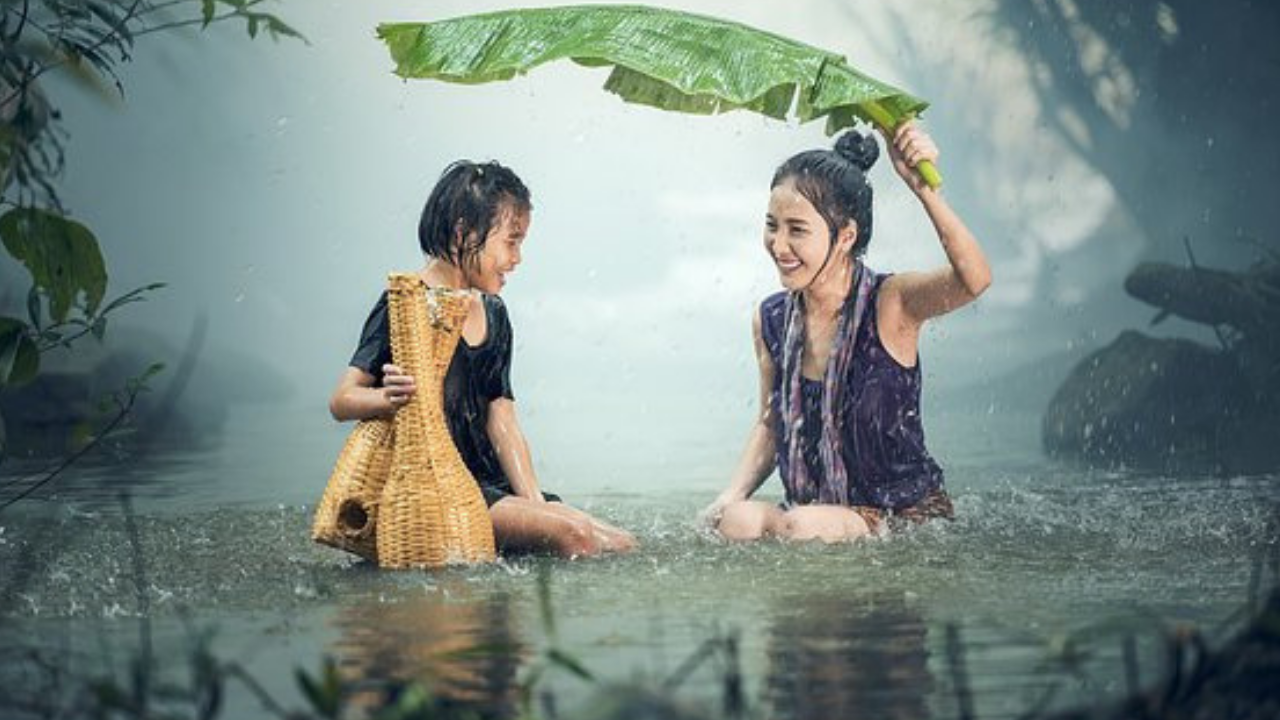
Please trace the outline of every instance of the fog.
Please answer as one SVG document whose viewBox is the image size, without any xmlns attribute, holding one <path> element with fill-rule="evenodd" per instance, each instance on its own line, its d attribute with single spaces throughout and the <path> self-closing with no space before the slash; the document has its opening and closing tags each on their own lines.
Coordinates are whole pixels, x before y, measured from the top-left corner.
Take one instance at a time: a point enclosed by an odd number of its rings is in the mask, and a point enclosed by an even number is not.
<svg viewBox="0 0 1280 720">
<path fill-rule="evenodd" d="M 831 145 L 819 122 L 801 126 L 736 112 L 712 117 L 683 116 L 625 104 L 601 89 L 606 73 L 567 63 L 543 67 L 511 82 L 473 86 L 398 79 L 374 30 L 379 22 L 429 20 L 527 3 L 354 1 L 273 5 L 309 42 L 250 40 L 238 24 L 143 38 L 122 76 L 126 97 L 116 101 L 58 85 L 70 138 L 63 196 L 73 215 L 95 229 L 107 257 L 111 296 L 156 280 L 169 286 L 115 316 L 102 348 L 85 345 L 52 363 L 75 364 L 118 353 L 176 363 L 198 324 L 208 325 L 184 398 L 193 408 L 259 402 L 307 417 L 320 415 L 389 271 L 421 267 L 415 232 L 423 201 L 442 169 L 455 158 L 496 159 L 516 169 L 532 191 L 535 211 L 523 263 L 504 291 L 516 333 L 513 387 L 533 446 L 559 453 L 586 445 L 630 463 L 651 461 L 666 448 L 693 442 L 714 444 L 711 464 L 731 461 L 757 401 L 749 319 L 759 301 L 779 286 L 760 244 L 770 175 L 790 153 Z M 932 408 L 994 413 L 1016 406 L 1038 411 L 1074 360 L 1110 341 L 1122 327 L 1143 327 L 1156 311 L 1122 295 L 1122 278 L 1141 257 L 1181 261 L 1189 235 L 1202 262 L 1241 267 L 1254 251 L 1206 232 L 1207 212 L 1167 195 L 1184 185 L 1153 174 L 1149 200 L 1169 204 L 1168 222 L 1185 233 L 1157 233 L 1115 188 L 1087 137 L 1091 122 L 1056 102 L 1044 62 L 1027 44 L 1053 41 L 1010 32 L 1001 3 L 901 3 L 800 0 L 786 4 L 687 0 L 679 9 L 728 17 L 843 53 L 860 69 L 932 101 L 924 123 L 940 144 L 946 196 L 983 242 L 996 282 L 977 304 L 933 323 L 921 345 L 930 433 L 946 433 Z M 925 215 L 883 157 L 870 176 L 876 189 L 875 232 L 867 263 L 882 271 L 928 269 L 946 262 Z M 1108 109 L 1126 116 L 1135 158 L 1159 143 L 1143 134 L 1142 68 L 1124 68 L 1102 37 L 1090 38 Z M 1245 199 L 1257 212 L 1238 218 L 1237 234 L 1259 237 L 1275 210 Z M 0 301 L 23 297 L 26 278 L 7 266 Z M 1154 332 L 1201 336 L 1192 326 L 1172 320 Z M 1247 130 L 1219 124 L 1206 137 L 1226 148 L 1223 135 Z M 1256 182 L 1221 194 L 1258 193 Z"/>
</svg>

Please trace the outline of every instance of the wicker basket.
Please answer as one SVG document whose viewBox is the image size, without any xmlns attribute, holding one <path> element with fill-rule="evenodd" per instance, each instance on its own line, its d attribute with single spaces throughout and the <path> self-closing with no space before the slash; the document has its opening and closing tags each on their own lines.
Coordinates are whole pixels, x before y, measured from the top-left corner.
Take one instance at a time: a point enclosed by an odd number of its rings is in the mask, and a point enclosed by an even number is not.
<svg viewBox="0 0 1280 720">
<path fill-rule="evenodd" d="M 492 561 L 496 556 L 492 525 L 480 488 L 451 440 L 443 409 L 443 383 L 472 301 L 468 293 L 444 289 L 427 289 L 418 275 L 393 273 L 389 277 L 388 310 L 393 361 L 417 380 L 418 391 L 392 420 L 361 421 L 344 447 L 316 514 L 312 539 L 356 553 L 387 568 L 440 567 L 450 564 Z"/>
<path fill-rule="evenodd" d="M 440 567 L 449 564 L 493 561 L 496 556 L 492 525 L 483 496 L 451 439 L 443 409 L 443 383 L 472 301 L 470 294 L 446 289 L 425 289 L 420 277 L 410 274 L 392 274 L 389 278 L 389 315 L 394 361 L 418 380 L 419 391 L 395 416 L 396 439 L 389 476 L 379 501 L 376 540 L 378 563 L 385 568 Z"/>
<path fill-rule="evenodd" d="M 393 422 L 380 419 L 360 421 L 350 435 L 339 456 L 315 515 L 312 530 L 312 540 L 351 552 L 376 563 L 377 559 L 375 532 L 378 502 L 390 471 L 394 438 Z"/>
</svg>

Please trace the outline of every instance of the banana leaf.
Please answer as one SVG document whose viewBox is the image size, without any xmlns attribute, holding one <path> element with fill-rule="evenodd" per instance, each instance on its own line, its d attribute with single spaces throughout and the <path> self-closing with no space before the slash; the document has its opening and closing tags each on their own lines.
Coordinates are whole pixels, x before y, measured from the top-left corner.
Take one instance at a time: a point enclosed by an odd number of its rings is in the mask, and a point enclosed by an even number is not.
<svg viewBox="0 0 1280 720">
<path fill-rule="evenodd" d="M 862 121 L 890 130 L 927 108 L 926 102 L 853 69 L 843 56 L 745 25 L 705 16 L 638 5 L 591 6 L 587 5 L 494 12 L 425 23 L 385 23 L 378 27 L 378 35 L 388 46 L 399 77 L 474 84 L 511 79 L 545 63 L 566 58 L 586 67 L 613 67 L 604 88 L 630 102 L 686 113 L 712 114 L 741 109 L 784 120 L 790 113 L 801 123 L 825 117 L 828 136 Z M 931 163 L 921 163 L 917 168 L 930 186 L 938 187 L 942 180 Z"/>
</svg>

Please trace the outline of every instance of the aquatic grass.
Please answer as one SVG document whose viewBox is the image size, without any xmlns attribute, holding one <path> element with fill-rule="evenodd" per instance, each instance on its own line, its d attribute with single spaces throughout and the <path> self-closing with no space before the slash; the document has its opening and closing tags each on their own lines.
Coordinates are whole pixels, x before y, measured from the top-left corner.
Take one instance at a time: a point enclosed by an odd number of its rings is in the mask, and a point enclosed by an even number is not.
<svg viewBox="0 0 1280 720">
<path fill-rule="evenodd" d="M 264 716 L 283 718 L 454 718 L 493 712 L 465 706 L 437 692 L 432 681 L 407 678 L 396 672 L 352 677 L 336 658 L 322 657 L 292 675 L 301 708 L 279 700 L 248 667 L 214 652 L 215 630 L 191 629 L 186 650 L 162 653 L 151 647 L 150 618 L 157 602 L 151 590 L 150 526 L 137 518 L 127 497 L 121 497 L 120 554 L 128 554 L 117 571 L 130 582 L 139 631 L 129 653 L 103 639 L 102 671 L 85 671 L 86 659 L 67 648 L 6 648 L 0 663 L 0 679 L 27 678 L 27 683 L 0 682 L 0 700 L 22 717 L 228 718 L 228 699 L 258 704 Z M 1233 693 L 1257 703 L 1270 702 L 1257 679 L 1274 669 L 1280 622 L 1276 586 L 1278 551 L 1273 531 L 1249 580 L 1245 609 L 1231 626 L 1205 630 L 1140 611 L 1103 616 L 1084 627 L 1038 639 L 1042 661 L 1034 674 L 1048 683 L 1036 697 L 1026 697 L 1025 718 L 1187 717 L 1187 707 L 1211 707 Z M 710 626 L 693 630 L 695 644 L 672 669 L 647 679 L 621 681 L 604 673 L 585 645 L 564 643 L 562 633 L 577 611 L 556 605 L 557 591 L 576 598 L 582 585 L 645 565 L 568 563 L 536 558 L 512 566 L 533 592 L 542 635 L 532 658 L 513 642 L 479 642 L 449 650 L 446 659 L 512 658 L 522 666 L 515 686 L 523 693 L 520 707 L 502 711 L 500 717 L 589 720 L 647 717 L 681 718 L 757 718 L 777 715 L 780 699 L 747 692 L 739 630 Z M 890 640 L 905 631 L 930 632 L 922 617 L 879 613 L 880 600 L 841 610 L 845 589 L 837 588 L 830 605 L 794 605 L 792 594 L 774 599 L 792 610 L 775 629 L 781 639 L 800 631 L 817 633 L 843 617 L 870 618 L 846 641 L 834 636 L 813 635 L 822 645 L 795 644 L 782 648 L 803 662 L 826 658 L 835 674 L 864 675 L 869 668 L 857 654 L 881 641 L 866 634 L 883 631 Z M 980 703 L 984 678 L 973 673 L 973 657 L 994 647 L 952 620 L 939 644 L 946 681 L 935 698 L 948 703 L 936 716 L 978 719 L 991 712 Z M 889 543 L 861 548 L 760 548 L 770 558 L 756 567 L 776 579 L 800 578 L 772 561 L 810 562 L 845 553 L 855 562 L 902 550 Z M 1062 709 L 1061 692 L 1090 677 L 1119 680 L 1126 697 L 1093 707 Z M 460 574 L 461 587 L 485 583 L 492 574 Z M 943 533 L 948 543 L 964 543 L 964 532 L 950 527 Z M 908 659 L 889 652 L 873 662 L 895 665 Z M 1149 668 L 1138 664 L 1154 645 L 1159 651 Z M 919 686 L 897 674 L 905 692 L 920 693 Z M 440 576 L 423 574 L 418 581 L 439 588 Z M 683 700 L 697 677 L 698 703 Z M 927 541 L 928 533 L 903 538 L 907 545 Z M 1144 714 L 1116 714 L 1138 702 Z M 1218 646 L 1210 638 L 1231 636 Z"/>
</svg>

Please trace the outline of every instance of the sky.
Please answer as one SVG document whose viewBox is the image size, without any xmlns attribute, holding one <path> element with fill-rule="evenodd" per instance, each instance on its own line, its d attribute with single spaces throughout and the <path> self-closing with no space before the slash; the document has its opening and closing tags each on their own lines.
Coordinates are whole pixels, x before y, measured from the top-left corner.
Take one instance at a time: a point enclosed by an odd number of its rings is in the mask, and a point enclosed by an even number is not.
<svg viewBox="0 0 1280 720">
<path fill-rule="evenodd" d="M 399 79 L 374 31 L 379 22 L 433 20 L 529 2 L 284 1 L 270 7 L 308 37 L 308 42 L 250 40 L 240 24 L 145 37 L 122 74 L 125 98 L 110 100 L 55 83 L 70 135 L 64 197 L 72 213 L 96 231 L 109 262 L 110 296 L 156 280 L 169 286 L 115 319 L 106 343 L 55 362 L 86 364 L 114 354 L 174 361 L 197 327 L 208 328 L 187 395 L 207 403 L 268 402 L 320 415 L 389 271 L 421 267 L 415 232 L 421 206 L 442 169 L 454 159 L 499 160 L 517 171 L 532 191 L 535 210 L 522 265 L 503 291 L 517 337 L 512 380 L 527 433 L 546 442 L 627 442 L 633 450 L 745 435 L 757 397 L 749 320 L 760 300 L 780 286 L 760 243 L 770 176 L 789 154 L 830 145 L 819 122 L 802 126 L 742 113 L 697 118 L 628 105 L 601 89 L 607 73 L 567 63 L 545 66 L 511 82 L 472 86 Z M 978 303 L 929 325 L 921 346 L 927 408 L 956 393 L 1066 354 L 1074 357 L 1109 342 L 1122 326 L 1146 322 L 1152 312 L 1122 298 L 1119 282 L 1145 248 L 1107 183 L 1046 128 L 1026 62 L 992 27 L 984 4 L 800 1 L 786 4 L 688 0 L 673 8 L 731 18 L 842 53 L 866 73 L 929 99 L 924 125 L 938 140 L 948 199 L 979 237 L 993 264 L 995 283 Z M 881 271 L 927 270 L 946 261 L 921 207 L 883 159 L 873 170 L 876 231 L 867 262 Z M 1100 296 L 1116 298 L 1106 314 L 1082 311 Z"/>
</svg>

